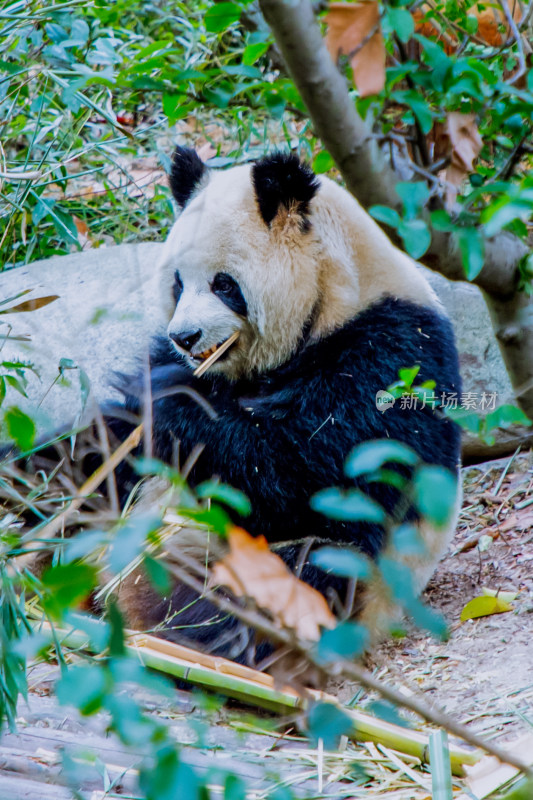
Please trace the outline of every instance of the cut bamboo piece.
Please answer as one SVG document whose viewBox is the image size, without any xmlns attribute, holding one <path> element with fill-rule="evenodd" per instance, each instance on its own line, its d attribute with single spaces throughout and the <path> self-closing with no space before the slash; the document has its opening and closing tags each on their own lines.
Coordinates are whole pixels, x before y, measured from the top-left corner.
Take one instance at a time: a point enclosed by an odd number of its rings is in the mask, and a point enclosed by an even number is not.
<svg viewBox="0 0 533 800">
<path fill-rule="evenodd" d="M 239 331 L 235 331 L 232 335 L 219 346 L 216 351 L 212 354 L 195 369 L 193 373 L 194 377 L 199 377 L 223 355 L 223 353 L 227 351 L 239 337 Z"/>
<path fill-rule="evenodd" d="M 508 764 L 503 764 L 494 757 L 486 755 L 474 765 L 467 768 L 467 784 L 472 794 L 461 794 L 456 800 L 470 800 L 472 795 L 481 800 L 490 796 L 495 792 L 502 789 L 507 783 L 520 774 L 517 768 Z M 507 742 L 506 747 L 516 756 L 522 757 L 525 763 L 533 763 L 533 734 L 529 733 L 512 742 Z"/>
<path fill-rule="evenodd" d="M 375 742 L 400 753 L 417 757 L 420 761 L 428 763 L 429 737 L 426 733 L 394 725 L 364 712 L 344 707 L 331 694 L 309 689 L 306 698 L 288 686 L 281 691 L 275 687 L 272 676 L 220 657 L 211 656 L 151 635 L 135 632 L 128 632 L 126 648 L 137 655 L 145 666 L 199 686 L 268 710 L 284 713 L 296 709 L 305 710 L 311 697 L 315 700 L 334 704 L 351 717 L 353 724 L 352 738 L 361 742 Z M 450 758 L 453 774 L 464 775 L 464 765 L 473 765 L 482 758 L 482 750 L 450 743 Z M 73 648 L 92 650 L 89 638 L 84 632 L 73 629 L 68 631 L 55 628 L 60 643 Z M 37 628 L 52 633 L 50 624 L 43 622 Z"/>
</svg>

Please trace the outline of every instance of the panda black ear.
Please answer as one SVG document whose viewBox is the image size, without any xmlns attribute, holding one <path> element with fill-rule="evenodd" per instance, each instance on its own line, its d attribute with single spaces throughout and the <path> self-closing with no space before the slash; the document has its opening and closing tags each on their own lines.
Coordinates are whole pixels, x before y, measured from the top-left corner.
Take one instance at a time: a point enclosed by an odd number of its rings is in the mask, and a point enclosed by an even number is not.
<svg viewBox="0 0 533 800">
<path fill-rule="evenodd" d="M 170 174 L 169 179 L 169 184 L 174 198 L 179 206 L 183 209 L 202 180 L 208 169 L 193 149 L 180 146 L 177 146 L 173 154 Z"/>
<path fill-rule="evenodd" d="M 277 214 L 280 206 L 289 209 L 295 205 L 302 218 L 302 226 L 304 230 L 310 226 L 307 217 L 309 210 L 309 204 L 319 187 L 319 182 L 311 168 L 301 162 L 295 155 L 278 152 L 264 158 L 254 165 L 252 171 L 252 178 L 260 212 L 265 223 L 269 226 Z"/>
</svg>

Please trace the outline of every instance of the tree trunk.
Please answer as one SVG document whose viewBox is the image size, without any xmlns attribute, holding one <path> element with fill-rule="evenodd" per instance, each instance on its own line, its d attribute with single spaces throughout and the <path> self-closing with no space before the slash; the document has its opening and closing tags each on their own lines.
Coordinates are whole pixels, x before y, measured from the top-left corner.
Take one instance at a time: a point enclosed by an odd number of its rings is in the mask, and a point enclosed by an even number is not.
<svg viewBox="0 0 533 800">
<path fill-rule="evenodd" d="M 306 105 L 315 130 L 334 160 L 349 190 L 366 209 L 377 203 L 399 209 L 400 203 L 394 188 L 398 178 L 377 146 L 376 140 L 356 110 L 344 79 L 332 61 L 324 43 L 309 0 L 258 0 L 261 10 L 272 31 L 287 68 Z M 499 346 L 515 392 L 516 400 L 527 415 L 533 419 L 533 300 L 517 290 L 519 261 L 528 251 L 527 244 L 505 231 L 490 239 L 485 239 L 485 261 L 483 269 L 473 282 L 482 289 L 488 306 Z M 423 261 L 427 266 L 453 280 L 466 280 L 456 235 L 432 229 L 432 241 Z"/>
</svg>

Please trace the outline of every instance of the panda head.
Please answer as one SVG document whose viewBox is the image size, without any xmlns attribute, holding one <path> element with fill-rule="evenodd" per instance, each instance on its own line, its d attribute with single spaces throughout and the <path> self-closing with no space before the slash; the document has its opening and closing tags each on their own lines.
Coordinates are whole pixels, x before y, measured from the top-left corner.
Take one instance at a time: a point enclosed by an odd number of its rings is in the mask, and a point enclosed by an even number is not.
<svg viewBox="0 0 533 800">
<path fill-rule="evenodd" d="M 348 193 L 330 180 L 318 177 L 294 156 L 278 153 L 251 164 L 220 171 L 209 170 L 193 150 L 178 147 L 174 154 L 169 184 L 181 212 L 165 243 L 159 277 L 164 311 L 169 321 L 167 331 L 170 340 L 194 370 L 218 346 L 238 330 L 239 338 L 209 370 L 223 374 L 232 380 L 276 367 L 290 358 L 306 335 L 317 339 L 351 320 L 361 305 L 370 302 L 369 287 L 381 294 L 395 284 L 388 267 L 403 257 Z M 370 272 L 374 273 L 370 282 L 364 276 Z M 380 269 L 387 271 L 380 283 Z"/>
</svg>

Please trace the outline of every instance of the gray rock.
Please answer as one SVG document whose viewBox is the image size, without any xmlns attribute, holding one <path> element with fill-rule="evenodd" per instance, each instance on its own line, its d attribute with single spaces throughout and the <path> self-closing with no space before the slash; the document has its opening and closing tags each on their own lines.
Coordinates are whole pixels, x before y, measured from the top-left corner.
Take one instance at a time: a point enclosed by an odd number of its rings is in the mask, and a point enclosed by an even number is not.
<svg viewBox="0 0 533 800">
<path fill-rule="evenodd" d="M 11 270 L 0 275 L 0 301 L 27 289 L 32 291 L 18 301 L 56 294 L 60 297 L 48 305 L 33 311 L 0 316 L 0 335 L 6 336 L 1 353 L 2 360 L 22 359 L 32 363 L 39 373 L 39 378 L 26 370 L 28 400 L 11 389 L 5 402 L 36 414 L 41 431 L 50 431 L 79 419 L 83 409 L 83 391 L 80 382 L 80 369 L 88 376 L 91 391 L 84 410 L 89 414 L 92 405 L 118 396 L 111 384 L 113 371 L 133 372 L 146 356 L 150 339 L 162 326 L 156 270 L 161 244 L 146 243 L 100 249 L 54 258 Z M 58 371 L 62 359 L 69 359 L 77 367 Z M 28 337 L 30 341 L 17 341 L 18 336 Z"/>
<path fill-rule="evenodd" d="M 492 327 L 488 311 L 481 292 L 476 286 L 463 282 L 451 282 L 439 274 L 421 267 L 424 274 L 438 295 L 445 307 L 454 327 L 460 358 L 461 373 L 463 381 L 463 390 L 467 392 L 497 394 L 496 406 L 513 401 L 513 392 L 497 342 L 492 332 Z"/>
</svg>

